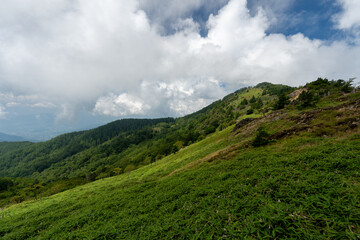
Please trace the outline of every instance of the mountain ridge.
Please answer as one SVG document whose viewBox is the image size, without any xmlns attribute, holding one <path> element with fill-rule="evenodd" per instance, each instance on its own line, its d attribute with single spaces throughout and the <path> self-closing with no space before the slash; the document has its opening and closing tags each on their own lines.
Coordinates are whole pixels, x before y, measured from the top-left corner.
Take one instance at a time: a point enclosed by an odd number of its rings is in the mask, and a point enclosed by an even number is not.
<svg viewBox="0 0 360 240">
<path fill-rule="evenodd" d="M 7 134 L 0 132 L 0 142 L 17 142 L 30 141 L 22 137 L 14 135 Z"/>
<path fill-rule="evenodd" d="M 290 102 L 287 94 L 297 89 L 282 90 L 272 85 L 264 84 L 259 88 L 248 88 L 240 90 L 214 103 L 209 107 L 189 116 L 165 123 L 160 122 L 103 142 L 98 147 L 79 152 L 52 165 L 48 168 L 31 176 L 34 182 L 26 183 L 27 188 L 18 188 L 17 196 L 9 196 L 12 201 L 21 202 L 29 198 L 33 200 L 7 207 L 3 211 L 4 218 L 0 218 L 0 236 L 6 239 L 45 238 L 126 238 L 131 239 L 210 238 L 251 239 L 264 238 L 321 239 L 360 238 L 359 190 L 360 142 L 360 94 L 343 80 L 333 81 L 321 78 L 305 85 L 306 90 L 295 100 Z M 14 179 L 4 178 L 2 186 L 8 189 L 0 193 L 0 197 L 16 190 Z M 121 138 L 139 140 L 120 151 Z M 56 176 L 59 180 L 45 181 L 46 176 Z M 87 184 L 63 191 L 83 183 Z"/>
</svg>

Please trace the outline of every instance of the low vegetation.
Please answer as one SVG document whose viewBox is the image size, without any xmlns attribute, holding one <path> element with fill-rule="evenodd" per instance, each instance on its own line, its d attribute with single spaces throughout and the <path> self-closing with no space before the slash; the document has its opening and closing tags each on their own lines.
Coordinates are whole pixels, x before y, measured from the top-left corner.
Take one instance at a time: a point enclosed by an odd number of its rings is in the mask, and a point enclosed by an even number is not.
<svg viewBox="0 0 360 240">
<path fill-rule="evenodd" d="M 37 156 L 33 151 L 51 142 L 35 144 L 29 143 L 0 144 L 0 160 L 2 175 L 0 179 L 0 197 L 3 205 L 16 202 L 0 211 L 0 236 L 4 239 L 122 239 L 168 239 L 172 238 L 189 239 L 235 239 L 360 239 L 360 193 L 359 188 L 360 172 L 360 95 L 351 87 L 351 83 L 342 80 L 334 81 L 320 79 L 297 89 L 264 83 L 252 88 L 242 89 L 198 112 L 179 119 L 159 119 L 134 129 L 110 130 L 91 146 L 72 153 L 53 162 L 41 171 L 35 171 L 23 176 L 7 174 L 29 162 L 40 158 L 19 158 L 14 166 L 5 161 L 10 156 Z M 66 142 L 79 136 L 92 136 L 92 131 L 57 137 L 58 145 L 48 152 L 48 156 L 67 150 Z M 132 143 L 121 148 L 125 138 Z"/>
</svg>

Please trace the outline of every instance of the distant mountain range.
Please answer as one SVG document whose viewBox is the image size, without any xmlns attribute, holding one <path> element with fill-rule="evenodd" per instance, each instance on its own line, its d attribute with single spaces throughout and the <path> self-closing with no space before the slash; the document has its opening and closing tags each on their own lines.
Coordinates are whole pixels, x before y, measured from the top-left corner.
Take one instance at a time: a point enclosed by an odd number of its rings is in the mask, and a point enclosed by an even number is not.
<svg viewBox="0 0 360 240">
<path fill-rule="evenodd" d="M 22 137 L 18 136 L 10 135 L 3 133 L 0 132 L 0 142 L 15 142 L 28 141 L 28 140 Z"/>
</svg>

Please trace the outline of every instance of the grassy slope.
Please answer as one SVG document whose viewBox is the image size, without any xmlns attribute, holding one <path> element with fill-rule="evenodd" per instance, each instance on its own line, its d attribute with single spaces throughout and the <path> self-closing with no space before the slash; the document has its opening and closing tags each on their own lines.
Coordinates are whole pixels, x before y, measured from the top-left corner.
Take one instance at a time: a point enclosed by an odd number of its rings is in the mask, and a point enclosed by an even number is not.
<svg viewBox="0 0 360 240">
<path fill-rule="evenodd" d="M 0 143 L 0 177 L 30 177 L 45 181 L 49 180 L 53 181 L 58 179 L 82 177 L 87 173 L 94 171 L 100 166 L 107 165 L 111 167 L 115 167 L 125 169 L 127 165 L 133 164 L 137 167 L 146 164 L 145 158 L 150 154 L 147 150 L 149 147 L 147 143 L 153 144 L 161 137 L 165 137 L 155 130 L 153 137 L 145 138 L 141 141 L 137 141 L 126 147 L 120 151 L 118 145 L 123 144 L 122 140 L 144 127 L 160 128 L 155 123 L 164 122 L 168 122 L 171 129 L 165 129 L 167 135 L 180 135 L 185 131 L 189 124 L 195 126 L 193 130 L 204 136 L 207 134 L 206 130 L 213 122 L 217 122 L 214 130 L 220 125 L 227 128 L 229 122 L 234 122 L 236 118 L 235 114 L 241 115 L 245 115 L 246 110 L 250 108 L 250 104 L 244 109 L 237 109 L 238 105 L 242 99 L 247 98 L 248 100 L 253 96 L 257 97 L 261 95 L 262 89 L 253 88 L 251 89 L 239 90 L 237 94 L 230 94 L 226 100 L 216 102 L 200 111 L 182 118 L 177 119 L 175 123 L 171 124 L 174 120 L 168 119 L 139 120 L 135 119 L 126 119 L 110 123 L 92 130 L 71 133 L 62 135 L 46 142 L 38 143 L 24 143 L 21 145 L 18 143 L 5 144 Z M 135 155 L 139 155 L 137 159 L 132 159 Z M 159 155 L 164 155 L 160 151 Z M 124 161 L 124 159 L 129 159 L 129 161 Z"/>
<path fill-rule="evenodd" d="M 263 102 L 271 105 L 276 96 L 263 95 L 263 89 L 253 88 L 245 88 L 233 93 L 197 112 L 175 120 L 171 119 L 161 119 L 145 120 L 127 119 L 114 122 L 92 130 L 65 134 L 43 143 L 16 143 L 0 144 L 0 186 L 2 177 L 11 177 L 12 184 L 4 191 L 0 191 L 0 208 L 8 204 L 51 195 L 86 183 L 94 180 L 125 173 L 156 161 L 184 147 L 200 140 L 212 132 L 221 130 L 235 123 L 236 119 L 240 120 L 245 117 L 261 117 L 265 111 L 257 109 L 250 115 L 245 114 L 252 107 L 250 103 L 246 106 L 239 103 L 246 97 L 249 101 L 252 96 L 261 96 Z M 164 121 L 169 123 L 159 123 Z"/>
<path fill-rule="evenodd" d="M 354 126 L 354 122 L 358 121 L 360 107 L 358 101 L 343 105 L 326 103 L 324 99 L 323 104 L 331 107 L 324 110 L 319 109 L 302 111 L 294 110 L 274 112 L 243 127 L 237 133 L 231 133 L 233 126 L 217 132 L 202 141 L 187 147 L 151 165 L 145 166 L 130 173 L 101 180 L 43 199 L 11 206 L 0 212 L 0 235 L 5 239 L 22 239 L 29 238 L 50 239 L 108 239 L 117 238 L 140 239 L 179 238 L 187 239 L 208 238 L 248 238 L 252 239 L 267 238 L 320 239 L 360 239 L 360 188 L 359 184 L 360 156 L 360 137 L 359 124 Z M 267 146 L 258 148 L 251 147 L 250 143 L 258 126 L 264 126 L 273 137 L 274 142 Z"/>
</svg>

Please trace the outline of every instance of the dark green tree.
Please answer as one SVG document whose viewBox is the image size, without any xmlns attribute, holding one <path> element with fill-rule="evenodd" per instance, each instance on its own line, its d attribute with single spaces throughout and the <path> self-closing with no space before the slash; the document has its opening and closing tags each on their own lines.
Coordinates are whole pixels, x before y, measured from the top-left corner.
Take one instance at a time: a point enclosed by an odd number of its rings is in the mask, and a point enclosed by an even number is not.
<svg viewBox="0 0 360 240">
<path fill-rule="evenodd" d="M 173 153 L 175 153 L 179 151 L 179 147 L 175 144 L 174 144 L 171 151 Z"/>
<path fill-rule="evenodd" d="M 350 93 L 353 89 L 352 85 L 353 81 L 353 79 L 348 80 L 350 81 L 346 81 L 341 89 L 344 93 Z"/>
<path fill-rule="evenodd" d="M 247 105 L 248 103 L 247 99 L 245 98 L 241 101 L 241 105 Z"/>
<path fill-rule="evenodd" d="M 252 144 L 254 147 L 258 147 L 266 145 L 270 142 L 268 138 L 269 138 L 269 134 L 265 131 L 263 127 L 259 127 L 257 131 L 256 137 L 255 138 L 252 143 Z"/>
<path fill-rule="evenodd" d="M 0 191 L 3 191 L 8 189 L 9 187 L 14 185 L 14 184 L 11 180 L 4 178 L 0 178 Z"/>
<path fill-rule="evenodd" d="M 248 101 L 251 103 L 255 103 L 256 101 L 256 100 L 255 96 L 251 96 L 253 97 Z"/>
<path fill-rule="evenodd" d="M 299 96 L 299 98 L 298 99 L 300 104 L 299 107 L 301 109 L 308 107 L 313 106 L 316 104 L 316 99 L 313 93 L 309 91 L 303 91 Z"/>
<path fill-rule="evenodd" d="M 246 114 L 249 115 L 254 113 L 252 112 L 254 112 L 252 108 L 251 108 L 247 110 Z"/>
<path fill-rule="evenodd" d="M 256 109 L 261 109 L 263 106 L 263 102 L 260 97 L 259 97 L 254 104 L 253 108 Z"/>
<path fill-rule="evenodd" d="M 275 103 L 274 108 L 276 110 L 282 109 L 286 106 L 285 105 L 289 104 L 289 97 L 285 94 L 281 94 L 278 98 L 277 102 Z"/>
</svg>

